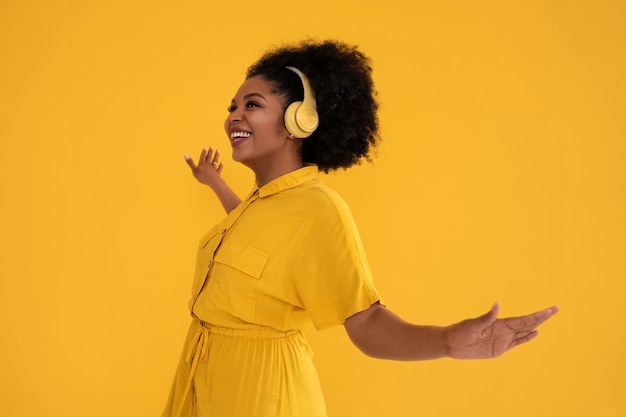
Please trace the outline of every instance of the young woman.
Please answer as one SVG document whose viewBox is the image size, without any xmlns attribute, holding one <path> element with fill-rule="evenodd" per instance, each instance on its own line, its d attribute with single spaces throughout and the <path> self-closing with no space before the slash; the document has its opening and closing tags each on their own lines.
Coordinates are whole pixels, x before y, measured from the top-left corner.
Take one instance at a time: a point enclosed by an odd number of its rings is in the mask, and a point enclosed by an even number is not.
<svg viewBox="0 0 626 417">
<path fill-rule="evenodd" d="M 229 214 L 201 239 L 189 308 L 193 317 L 164 416 L 282 416 L 317 417 L 326 415 L 324 401 L 308 345 L 300 330 L 311 323 L 319 329 L 343 324 L 352 342 L 368 356 L 400 360 L 422 360 L 446 357 L 471 359 L 495 357 L 537 336 L 536 327 L 558 311 L 555 307 L 517 318 L 498 319 L 498 304 L 482 316 L 443 327 L 418 325 L 405 322 L 384 306 L 375 287 L 357 229 L 345 201 L 319 181 L 318 172 L 350 167 L 367 158 L 379 140 L 376 98 L 369 59 L 353 46 L 333 41 L 308 41 L 270 51 L 248 69 L 248 75 L 230 103 L 224 127 L 232 145 L 232 158 L 250 168 L 256 176 L 255 190 L 242 202 L 220 176 L 223 166 L 215 149 L 203 150 L 197 165 L 189 156 L 185 157 L 196 179 L 212 188 Z"/>
</svg>

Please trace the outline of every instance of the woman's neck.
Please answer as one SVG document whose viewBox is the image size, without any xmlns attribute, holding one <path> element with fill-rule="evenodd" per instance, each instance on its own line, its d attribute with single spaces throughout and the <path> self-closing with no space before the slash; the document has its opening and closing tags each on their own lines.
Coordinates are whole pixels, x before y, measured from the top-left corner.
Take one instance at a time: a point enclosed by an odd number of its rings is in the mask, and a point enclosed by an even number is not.
<svg viewBox="0 0 626 417">
<path fill-rule="evenodd" d="M 303 162 L 301 160 L 291 163 L 280 164 L 282 166 L 276 166 L 266 167 L 260 169 L 252 170 L 255 172 L 256 180 L 258 187 L 262 187 L 271 181 L 279 177 L 301 168 L 304 166 Z"/>
</svg>

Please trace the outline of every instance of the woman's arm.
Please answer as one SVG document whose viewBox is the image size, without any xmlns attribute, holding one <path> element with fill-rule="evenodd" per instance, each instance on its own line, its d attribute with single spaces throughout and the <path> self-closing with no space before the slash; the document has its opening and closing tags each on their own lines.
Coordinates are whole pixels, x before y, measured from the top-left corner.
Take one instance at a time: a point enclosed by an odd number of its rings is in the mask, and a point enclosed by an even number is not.
<svg viewBox="0 0 626 417">
<path fill-rule="evenodd" d="M 489 312 L 477 318 L 465 320 L 449 326 L 424 326 L 407 323 L 380 304 L 376 303 L 369 308 L 348 318 L 344 325 L 352 342 L 367 355 L 378 358 L 409 361 L 434 359 L 444 357 L 460 359 L 477 359 L 497 357 L 514 347 L 531 340 L 538 334 L 536 328 L 559 310 L 556 306 L 528 315 L 512 318 L 498 319 L 499 306 L 496 302 Z"/>
<path fill-rule="evenodd" d="M 220 151 L 210 147 L 209 150 L 203 149 L 200 155 L 199 161 L 197 166 L 189 155 L 185 155 L 185 160 L 191 169 L 194 176 L 198 181 L 211 187 L 217 196 L 227 213 L 231 211 L 241 203 L 241 200 L 228 185 L 224 179 L 220 175 L 224 165 L 223 162 L 219 162 Z"/>
</svg>

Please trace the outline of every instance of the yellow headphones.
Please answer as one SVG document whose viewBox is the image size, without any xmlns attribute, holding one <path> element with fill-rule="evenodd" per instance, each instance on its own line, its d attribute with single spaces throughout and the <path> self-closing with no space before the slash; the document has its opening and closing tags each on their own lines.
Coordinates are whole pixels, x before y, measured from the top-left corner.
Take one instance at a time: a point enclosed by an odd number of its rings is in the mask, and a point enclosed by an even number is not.
<svg viewBox="0 0 626 417">
<path fill-rule="evenodd" d="M 310 136 L 316 129 L 319 123 L 319 118 L 316 106 L 316 102 L 313 91 L 306 76 L 300 71 L 293 67 L 287 66 L 286 68 L 297 74 L 301 79 L 304 91 L 304 96 L 303 101 L 297 101 L 290 104 L 285 111 L 284 119 L 285 125 L 290 134 L 296 138 L 304 139 Z"/>
</svg>

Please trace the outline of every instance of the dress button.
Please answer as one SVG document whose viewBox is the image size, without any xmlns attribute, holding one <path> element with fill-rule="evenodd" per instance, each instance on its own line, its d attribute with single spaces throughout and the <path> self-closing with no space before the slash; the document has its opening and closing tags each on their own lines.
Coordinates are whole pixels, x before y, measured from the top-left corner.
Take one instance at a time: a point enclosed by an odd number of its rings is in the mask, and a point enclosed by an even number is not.
<svg viewBox="0 0 626 417">
<path fill-rule="evenodd" d="M 222 235 L 222 236 L 226 234 L 227 230 L 228 229 L 223 229 L 221 233 Z"/>
<path fill-rule="evenodd" d="M 212 264 L 212 260 L 209 260 L 208 265 L 209 269 L 210 268 Z"/>
</svg>

